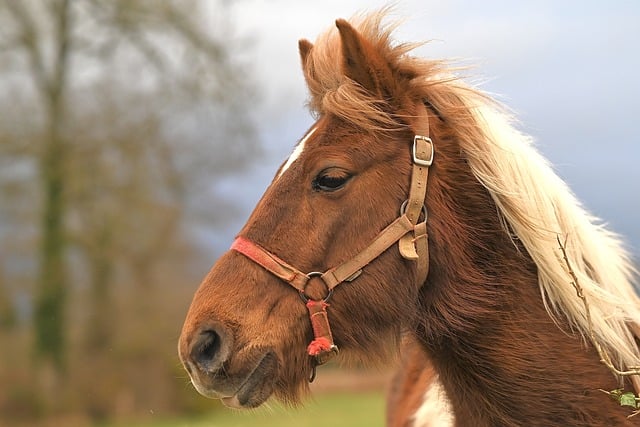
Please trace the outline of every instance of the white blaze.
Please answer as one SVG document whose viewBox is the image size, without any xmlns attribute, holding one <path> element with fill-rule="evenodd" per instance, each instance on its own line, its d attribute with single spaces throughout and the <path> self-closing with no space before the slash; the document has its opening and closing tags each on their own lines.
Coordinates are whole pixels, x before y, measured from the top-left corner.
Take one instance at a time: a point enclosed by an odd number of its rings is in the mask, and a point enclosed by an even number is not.
<svg viewBox="0 0 640 427">
<path fill-rule="evenodd" d="M 304 150 L 306 141 L 312 136 L 317 129 L 318 128 L 314 127 L 307 133 L 297 145 L 292 153 L 280 171 L 278 178 L 280 178 L 283 174 L 291 165 L 297 159 L 298 159 Z"/>
</svg>

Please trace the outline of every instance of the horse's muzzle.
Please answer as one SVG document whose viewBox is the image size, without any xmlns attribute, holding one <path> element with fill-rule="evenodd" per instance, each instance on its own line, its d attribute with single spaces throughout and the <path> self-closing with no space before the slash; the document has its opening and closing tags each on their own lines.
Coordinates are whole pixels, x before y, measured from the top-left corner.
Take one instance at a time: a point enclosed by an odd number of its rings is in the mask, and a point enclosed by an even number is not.
<svg viewBox="0 0 640 427">
<path fill-rule="evenodd" d="M 179 348 L 179 355 L 182 362 L 190 376 L 192 383 L 198 392 L 207 397 L 221 399 L 226 406 L 237 408 L 252 408 L 258 406 L 268 399 L 273 392 L 276 374 L 278 370 L 278 359 L 275 353 L 255 348 L 251 349 L 245 349 L 234 355 L 232 361 L 233 334 L 227 327 L 218 322 L 209 322 L 185 337 L 181 337 Z"/>
</svg>

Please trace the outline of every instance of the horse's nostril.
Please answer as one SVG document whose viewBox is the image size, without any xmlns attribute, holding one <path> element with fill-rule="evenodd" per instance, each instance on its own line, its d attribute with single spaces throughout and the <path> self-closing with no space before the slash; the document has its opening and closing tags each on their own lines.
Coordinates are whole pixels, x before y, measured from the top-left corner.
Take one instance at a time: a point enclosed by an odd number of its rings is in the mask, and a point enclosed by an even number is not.
<svg viewBox="0 0 640 427">
<path fill-rule="evenodd" d="M 197 339 L 194 341 L 189 354 L 191 361 L 199 370 L 209 373 L 214 373 L 219 370 L 222 365 L 226 360 L 228 356 L 228 343 L 226 343 L 227 335 L 221 327 L 214 328 L 212 327 L 206 327 L 198 335 Z"/>
</svg>

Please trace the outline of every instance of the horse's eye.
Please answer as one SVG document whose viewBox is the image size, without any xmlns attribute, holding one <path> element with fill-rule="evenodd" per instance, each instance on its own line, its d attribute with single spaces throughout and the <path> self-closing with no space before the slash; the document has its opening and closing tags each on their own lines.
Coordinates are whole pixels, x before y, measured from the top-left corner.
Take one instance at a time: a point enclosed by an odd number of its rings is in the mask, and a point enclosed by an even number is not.
<svg viewBox="0 0 640 427">
<path fill-rule="evenodd" d="M 313 181 L 312 186 L 315 191 L 321 191 L 330 192 L 338 190 L 342 188 L 349 180 L 352 176 L 344 171 L 331 169 L 322 171 Z"/>
</svg>

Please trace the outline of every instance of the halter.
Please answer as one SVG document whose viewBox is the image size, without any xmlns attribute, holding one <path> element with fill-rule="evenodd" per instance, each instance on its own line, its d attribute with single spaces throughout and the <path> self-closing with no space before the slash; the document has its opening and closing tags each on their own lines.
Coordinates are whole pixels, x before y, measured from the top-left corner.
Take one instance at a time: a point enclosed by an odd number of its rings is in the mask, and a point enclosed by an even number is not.
<svg viewBox="0 0 640 427">
<path fill-rule="evenodd" d="M 324 272 L 316 272 L 304 273 L 259 245 L 244 237 L 238 236 L 232 244 L 231 249 L 237 251 L 296 289 L 309 312 L 314 338 L 307 348 L 307 353 L 314 358 L 315 364 L 310 381 L 315 378 L 315 366 L 324 364 L 339 351 L 333 340 L 326 310 L 335 287 L 342 283 L 356 280 L 362 272 L 363 268 L 397 242 L 401 256 L 416 263 L 416 286 L 422 286 L 428 274 L 429 264 L 427 222 L 427 212 L 424 204 L 425 200 L 429 166 L 431 166 L 434 156 L 434 145 L 429 136 L 429 124 L 427 110 L 421 102 L 418 106 L 420 112 L 413 127 L 416 132 L 412 148 L 412 174 L 408 199 L 401 205 L 399 217 L 382 230 L 366 248 L 347 261 Z M 316 300 L 308 297 L 306 291 L 307 285 L 313 280 L 320 280 L 328 290 L 324 299 Z M 422 222 L 418 223 L 422 214 L 423 218 Z"/>
</svg>

